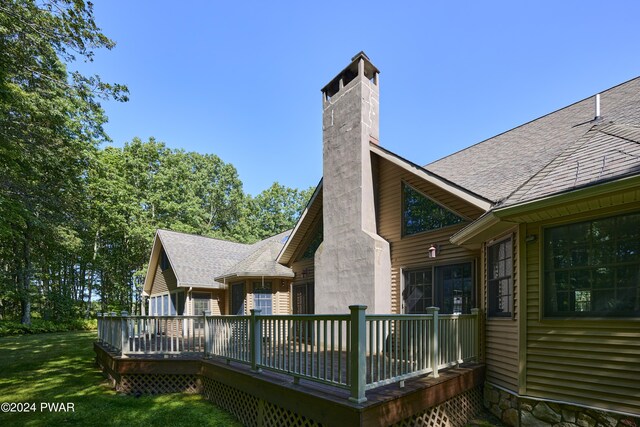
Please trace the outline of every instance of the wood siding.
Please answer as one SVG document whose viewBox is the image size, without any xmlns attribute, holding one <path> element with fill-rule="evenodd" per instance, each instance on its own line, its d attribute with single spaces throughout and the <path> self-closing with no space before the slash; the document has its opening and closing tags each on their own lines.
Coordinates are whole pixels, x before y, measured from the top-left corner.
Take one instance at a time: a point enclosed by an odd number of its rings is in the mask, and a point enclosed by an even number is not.
<svg viewBox="0 0 640 427">
<path fill-rule="evenodd" d="M 279 279 L 271 279 L 265 277 L 264 281 L 272 283 L 272 314 L 291 314 L 291 309 L 290 281 Z M 229 288 L 226 292 L 226 296 L 221 296 L 221 306 L 223 305 L 222 301 L 225 301 L 226 313 L 229 313 L 231 309 L 231 284 L 244 283 L 245 301 L 245 314 L 248 315 L 255 306 L 254 301 L 253 284 L 256 282 L 261 282 L 263 278 L 251 278 L 246 280 L 235 281 L 229 284 Z"/>
<path fill-rule="evenodd" d="M 177 280 L 172 268 L 169 268 L 163 271 L 161 271 L 160 263 L 157 263 L 156 270 L 150 293 L 151 296 L 153 296 L 175 290 L 177 286 Z"/>
<path fill-rule="evenodd" d="M 553 220 L 527 225 L 527 235 L 538 236 L 536 240 L 526 245 L 527 268 L 526 289 L 526 388 L 524 392 L 530 396 L 567 401 L 606 409 L 638 414 L 640 410 L 640 318 L 568 319 L 544 319 L 541 305 L 543 288 L 542 280 L 542 261 L 543 226 L 558 223 Z M 573 222 L 611 215 L 614 211 L 610 209 L 598 213 L 590 212 L 562 218 L 563 223 L 567 220 Z M 640 204 L 632 203 L 629 208 L 640 212 Z"/>
<path fill-rule="evenodd" d="M 392 305 L 392 313 L 402 313 L 401 288 L 401 279 L 402 269 L 417 267 L 431 267 L 451 263 L 457 261 L 471 261 L 479 259 L 479 251 L 471 251 L 462 247 L 451 244 L 448 239 L 456 232 L 468 224 L 467 223 L 405 237 L 402 236 L 402 181 L 425 194 L 437 202 L 458 214 L 471 220 L 478 218 L 483 212 L 475 207 L 432 184 L 428 183 L 405 170 L 381 158 L 378 163 L 378 169 L 379 175 L 377 181 L 378 195 L 377 199 L 378 205 L 378 234 L 389 242 L 391 249 L 392 283 L 391 289 Z M 440 245 L 440 252 L 436 259 L 429 259 L 427 255 L 430 245 L 436 243 Z M 477 289 L 479 286 L 478 271 L 474 271 Z"/>
<path fill-rule="evenodd" d="M 486 367 L 486 379 L 492 383 L 518 393 L 519 354 L 518 311 L 519 279 L 519 273 L 518 269 L 519 261 L 518 236 L 517 228 L 509 233 L 499 236 L 493 240 L 497 242 L 508 236 L 512 236 L 513 257 L 512 261 L 513 265 L 512 275 L 513 285 L 513 316 L 508 318 L 487 316 L 485 320 L 484 341 L 484 351 Z M 487 244 L 484 244 L 482 252 L 482 293 L 483 297 L 482 312 L 488 314 L 488 301 Z"/>
</svg>

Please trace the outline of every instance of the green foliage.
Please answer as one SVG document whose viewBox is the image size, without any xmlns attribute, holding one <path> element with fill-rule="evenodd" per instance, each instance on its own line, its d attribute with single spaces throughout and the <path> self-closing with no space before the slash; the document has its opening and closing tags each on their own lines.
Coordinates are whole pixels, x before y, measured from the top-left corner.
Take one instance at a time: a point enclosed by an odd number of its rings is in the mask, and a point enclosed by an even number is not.
<svg viewBox="0 0 640 427">
<path fill-rule="evenodd" d="M 68 69 L 77 59 L 92 60 L 95 48 L 114 48 L 114 43 L 103 34 L 95 23 L 91 3 L 73 0 L 0 0 L 0 219 L 0 318 L 20 318 L 22 323 L 30 324 L 32 309 L 45 320 L 64 323 L 83 316 L 88 319 L 95 310 L 95 297 L 100 298 L 100 310 L 139 312 L 141 290 L 155 229 L 162 228 L 243 242 L 253 242 L 293 227 L 312 190 L 301 191 L 275 184 L 254 198 L 244 194 L 236 169 L 215 155 L 173 150 L 152 138 L 144 142 L 137 138 L 120 148 L 108 147 L 100 149 L 99 144 L 109 139 L 102 128 L 106 118 L 100 104 L 101 99 L 127 100 L 126 86 L 105 83 L 97 76 L 85 76 Z"/>
<path fill-rule="evenodd" d="M 33 318 L 31 324 L 27 325 L 14 321 L 0 321 L 0 337 L 16 335 L 33 334 L 88 330 L 97 330 L 97 319 L 77 319 L 64 322 L 57 322 Z"/>
<path fill-rule="evenodd" d="M 104 83 L 96 76 L 84 76 L 76 72 L 68 72 L 67 65 L 79 56 L 91 61 L 94 48 L 113 48 L 114 43 L 101 33 L 94 21 L 91 3 L 68 0 L 16 0 L 0 2 L 0 218 L 0 263 L 5 268 L 0 280 L 0 292 L 14 292 L 20 303 L 22 323 L 30 323 L 32 285 L 40 265 L 68 264 L 68 249 L 77 244 L 78 226 L 83 210 L 83 177 L 92 160 L 98 143 L 107 139 L 102 127 L 106 119 L 98 100 L 105 98 L 126 99 L 126 87 Z M 44 276 L 52 271 L 43 271 Z"/>
<path fill-rule="evenodd" d="M 41 402 L 70 403 L 74 404 L 74 412 L 56 412 L 0 413 L 0 425 L 7 426 L 27 425 L 32 426 L 56 426 L 61 425 L 84 426 L 150 426 L 154 425 L 240 427 L 240 423 L 232 416 L 207 401 L 200 395 L 174 394 L 135 397 L 120 395 L 113 391 L 95 365 L 92 343 L 95 339 L 95 332 L 68 332 L 63 333 L 31 335 L 0 338 L 0 391 L 0 402 L 36 402 L 38 410 Z"/>
</svg>

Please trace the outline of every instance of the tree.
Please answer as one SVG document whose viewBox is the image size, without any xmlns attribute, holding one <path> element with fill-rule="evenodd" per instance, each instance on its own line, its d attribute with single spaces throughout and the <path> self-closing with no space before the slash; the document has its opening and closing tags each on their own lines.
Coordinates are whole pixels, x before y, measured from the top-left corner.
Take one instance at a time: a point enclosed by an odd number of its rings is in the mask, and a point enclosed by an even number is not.
<svg viewBox="0 0 640 427">
<path fill-rule="evenodd" d="M 301 190 L 290 188 L 275 182 L 270 187 L 259 194 L 254 198 L 248 198 L 244 212 L 246 224 L 244 224 L 249 235 L 245 240 L 260 240 L 274 235 L 294 227 L 297 220 L 313 193 L 314 188 L 310 188 L 306 190 Z"/>
<path fill-rule="evenodd" d="M 50 244 L 78 235 L 72 226 L 78 222 L 73 217 L 83 195 L 83 180 L 99 142 L 108 139 L 102 128 L 105 118 L 99 99 L 110 98 L 125 101 L 127 90 L 124 86 L 103 83 L 98 76 L 85 76 L 77 72 L 69 72 L 65 63 L 72 63 L 78 56 L 90 61 L 96 48 L 111 48 L 115 45 L 95 25 L 91 3 L 68 0 L 2 0 L 0 4 L 0 217 L 4 218 L 0 225 L 1 261 L 5 271 L 2 289 L 13 289 L 20 303 L 22 323 L 30 323 L 32 284 L 36 278 L 35 265 L 40 259 L 53 259 L 51 251 L 68 250 L 68 246 Z"/>
</svg>

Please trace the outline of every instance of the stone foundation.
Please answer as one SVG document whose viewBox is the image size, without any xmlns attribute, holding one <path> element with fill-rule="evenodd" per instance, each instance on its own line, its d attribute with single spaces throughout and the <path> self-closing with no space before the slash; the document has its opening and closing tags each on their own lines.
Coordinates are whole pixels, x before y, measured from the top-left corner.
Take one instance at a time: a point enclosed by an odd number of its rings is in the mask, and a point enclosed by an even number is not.
<svg viewBox="0 0 640 427">
<path fill-rule="evenodd" d="M 622 415 L 601 410 L 591 409 L 575 406 L 524 398 L 485 382 L 484 389 L 484 406 L 495 416 L 508 426 L 517 427 L 640 427 L 640 417 L 634 417 Z"/>
</svg>

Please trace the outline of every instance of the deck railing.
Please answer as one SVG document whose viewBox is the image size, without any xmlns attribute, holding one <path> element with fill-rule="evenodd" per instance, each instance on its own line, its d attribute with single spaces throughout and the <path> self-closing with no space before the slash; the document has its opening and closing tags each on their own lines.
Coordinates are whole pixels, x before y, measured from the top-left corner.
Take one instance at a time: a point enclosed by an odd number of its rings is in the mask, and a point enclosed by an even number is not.
<svg viewBox="0 0 640 427">
<path fill-rule="evenodd" d="M 439 370 L 478 358 L 478 309 L 473 309 L 472 314 L 439 315 L 438 308 L 430 308 L 427 314 L 415 315 L 365 315 L 366 306 L 350 306 L 350 315 L 261 315 L 259 310 L 251 310 L 251 316 L 130 316 L 125 312 L 98 314 L 98 339 L 121 356 L 142 354 L 155 355 L 199 354 L 205 357 L 217 357 L 248 365 L 257 373 L 263 369 L 291 375 L 296 383 L 303 379 L 350 390 L 350 399 L 357 402 L 365 401 L 366 390 L 428 374 L 437 377 Z"/>
</svg>

